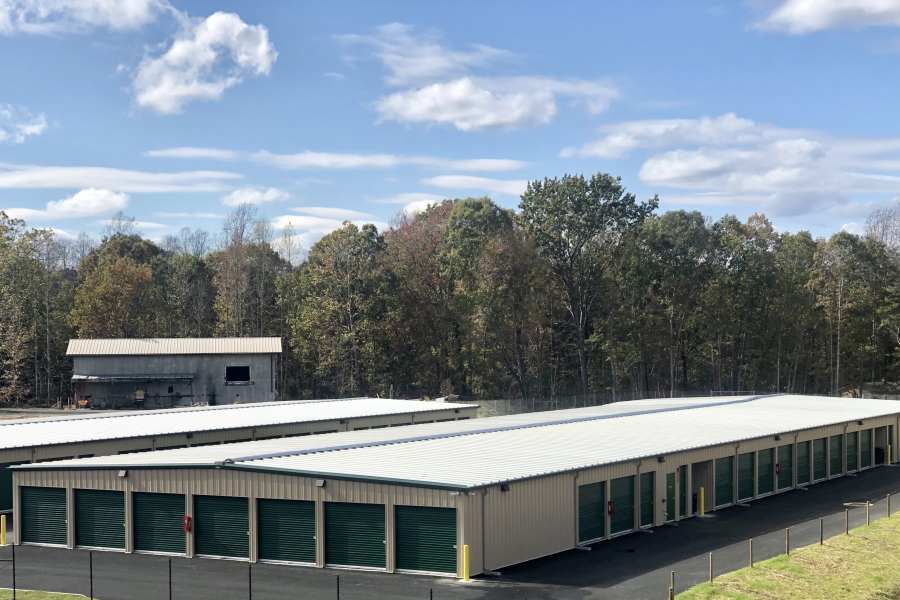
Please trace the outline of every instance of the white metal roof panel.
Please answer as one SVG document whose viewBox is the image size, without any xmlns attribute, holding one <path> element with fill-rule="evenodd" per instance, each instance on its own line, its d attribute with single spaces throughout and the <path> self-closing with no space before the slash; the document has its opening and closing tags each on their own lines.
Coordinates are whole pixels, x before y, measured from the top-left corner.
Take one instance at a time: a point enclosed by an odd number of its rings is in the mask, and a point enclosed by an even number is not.
<svg viewBox="0 0 900 600">
<path fill-rule="evenodd" d="M 626 402 L 599 407 L 414 426 L 387 430 L 363 431 L 198 448 L 67 461 L 29 467 L 93 468 L 102 466 L 155 467 L 190 465 L 222 465 L 235 468 L 271 470 L 312 476 L 372 480 L 465 489 L 638 459 L 858 420 L 900 414 L 900 401 L 781 395 L 772 396 L 684 401 L 652 401 Z"/>
<path fill-rule="evenodd" d="M 16 420 L 0 421 L 0 450 L 18 448 L 206 431 L 355 418 L 469 408 L 476 405 L 466 404 L 373 398 L 309 401 L 287 401 L 219 406 L 182 408 L 147 411 L 112 412 L 31 420 Z"/>
<path fill-rule="evenodd" d="M 273 337 L 244 338 L 169 338 L 69 339 L 66 356 L 138 356 L 161 355 L 235 354 L 278 354 L 282 352 L 281 338 Z"/>
</svg>

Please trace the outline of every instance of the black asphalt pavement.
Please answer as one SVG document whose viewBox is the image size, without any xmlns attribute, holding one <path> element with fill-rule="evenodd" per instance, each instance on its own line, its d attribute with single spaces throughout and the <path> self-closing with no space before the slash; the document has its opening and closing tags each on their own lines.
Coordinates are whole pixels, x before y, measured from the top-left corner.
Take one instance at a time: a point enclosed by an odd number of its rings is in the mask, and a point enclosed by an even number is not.
<svg viewBox="0 0 900 600">
<path fill-rule="evenodd" d="M 844 533 L 844 502 L 878 500 L 871 510 L 873 520 L 885 516 L 887 492 L 900 492 L 900 468 L 886 467 L 757 501 L 748 507 L 735 507 L 656 529 L 651 533 L 637 533 L 596 544 L 591 551 L 574 550 L 507 569 L 497 576 L 480 578 L 468 584 L 449 579 L 259 564 L 251 567 L 245 562 L 172 558 L 173 599 L 186 600 L 235 600 L 252 598 L 259 600 L 325 600 L 428 599 L 567 600 L 600 599 L 659 600 L 665 597 L 671 571 L 676 570 L 676 587 L 681 590 L 707 578 L 708 553 L 712 551 L 717 575 L 747 565 L 749 537 L 753 537 L 756 561 L 784 552 L 784 529 L 790 525 L 792 548 L 819 542 L 819 518 L 824 519 L 826 538 Z M 155 600 L 168 598 L 168 559 L 163 557 L 93 552 L 94 596 L 103 600 Z M 23 546 L 17 549 L 17 580 L 20 588 L 89 593 L 89 552 Z M 10 563 L 0 563 L 0 587 L 9 587 L 11 580 Z M 865 523 L 864 509 L 851 510 L 851 527 Z M 1 548 L 0 558 L 10 558 L 10 548 Z M 894 509 L 900 511 L 900 495 L 893 498 Z"/>
</svg>

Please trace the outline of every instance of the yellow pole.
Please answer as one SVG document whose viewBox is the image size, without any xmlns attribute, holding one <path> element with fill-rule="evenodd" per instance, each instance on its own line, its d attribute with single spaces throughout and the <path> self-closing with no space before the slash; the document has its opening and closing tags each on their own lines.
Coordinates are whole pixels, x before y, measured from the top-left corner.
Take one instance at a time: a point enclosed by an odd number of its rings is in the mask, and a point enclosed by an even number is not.
<svg viewBox="0 0 900 600">
<path fill-rule="evenodd" d="M 467 545 L 463 545 L 463 564 L 462 577 L 463 581 L 470 581 L 470 552 L 469 545 L 465 544 Z"/>
<path fill-rule="evenodd" d="M 704 487 L 701 486 L 699 489 L 699 513 L 702 518 L 705 514 L 705 494 Z"/>
<path fill-rule="evenodd" d="M 7 546 L 7 533 L 6 526 L 7 524 L 6 515 L 0 515 L 0 546 Z"/>
</svg>

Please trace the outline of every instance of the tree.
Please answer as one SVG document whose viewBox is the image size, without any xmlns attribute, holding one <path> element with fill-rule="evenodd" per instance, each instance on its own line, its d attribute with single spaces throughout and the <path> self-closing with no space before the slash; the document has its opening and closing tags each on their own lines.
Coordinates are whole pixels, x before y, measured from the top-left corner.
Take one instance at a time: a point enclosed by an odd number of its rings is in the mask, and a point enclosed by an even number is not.
<svg viewBox="0 0 900 600">
<path fill-rule="evenodd" d="M 153 278 L 152 269 L 127 257 L 106 257 L 91 271 L 87 274 L 76 291 L 71 316 L 71 323 L 80 337 L 103 338 L 153 337 L 156 314 L 151 287 Z"/>
<path fill-rule="evenodd" d="M 305 370 L 315 376 L 310 385 L 312 395 L 318 396 L 321 392 L 352 396 L 385 391 L 385 380 L 384 324 L 389 278 L 383 267 L 384 239 L 372 224 L 360 227 L 346 222 L 341 228 L 325 236 L 311 248 L 307 262 L 293 277 L 286 294 L 292 295 L 296 302 L 288 319 L 291 332 L 292 346 Z"/>
<path fill-rule="evenodd" d="M 597 173 L 587 180 L 581 175 L 569 175 L 530 182 L 520 201 L 520 218 L 524 227 L 533 238 L 539 254 L 548 262 L 550 269 L 564 290 L 564 301 L 575 336 L 581 392 L 588 393 L 588 360 L 586 343 L 591 323 L 591 315 L 598 299 L 598 280 L 606 267 L 608 259 L 624 237 L 633 234 L 643 221 L 659 205 L 656 196 L 645 202 L 638 202 L 634 195 L 626 192 L 620 179 L 607 174 Z"/>
</svg>

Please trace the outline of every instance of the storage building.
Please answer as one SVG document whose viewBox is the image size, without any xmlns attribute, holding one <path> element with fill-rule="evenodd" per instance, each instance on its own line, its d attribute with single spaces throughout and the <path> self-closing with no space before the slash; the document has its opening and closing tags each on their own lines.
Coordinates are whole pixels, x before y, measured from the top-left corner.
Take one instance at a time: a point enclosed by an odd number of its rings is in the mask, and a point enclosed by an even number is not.
<svg viewBox="0 0 900 600">
<path fill-rule="evenodd" d="M 274 401 L 278 399 L 277 383 L 282 345 L 280 337 L 260 338 L 153 338 L 131 339 L 71 339 L 66 354 L 74 360 L 72 381 L 75 401 L 81 406 L 96 408 L 158 408 Z"/>
<path fill-rule="evenodd" d="M 786 395 L 625 402 L 598 407 L 304 437 L 22 466 L 14 469 L 17 543 L 39 544 L 342 567 L 464 575 L 482 573 L 695 515 L 700 510 L 712 511 L 892 462 L 900 416 L 900 402 Z"/>
<path fill-rule="evenodd" d="M 465 404 L 370 398 L 337 400 L 295 401 L 143 411 L 119 411 L 107 413 L 80 413 L 41 419 L 0 421 L 0 512 L 12 510 L 13 502 L 11 465 L 83 457 L 117 455 L 170 448 L 195 447 L 212 444 L 403 425 L 474 417 L 478 406 Z"/>
</svg>

